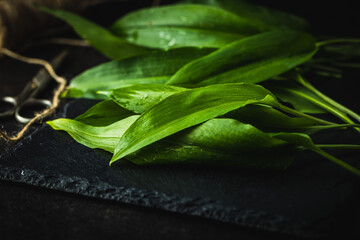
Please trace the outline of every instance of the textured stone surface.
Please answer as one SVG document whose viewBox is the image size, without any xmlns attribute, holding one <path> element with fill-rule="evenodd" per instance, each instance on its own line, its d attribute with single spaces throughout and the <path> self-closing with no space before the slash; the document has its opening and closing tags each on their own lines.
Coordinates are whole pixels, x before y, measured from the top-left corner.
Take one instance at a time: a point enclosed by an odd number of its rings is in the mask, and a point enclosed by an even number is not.
<svg viewBox="0 0 360 240">
<path fill-rule="evenodd" d="M 359 197 L 360 182 L 345 171 L 313 154 L 302 155 L 290 169 L 285 172 L 257 170 L 192 166 L 174 166 L 140 167 L 125 161 L 111 167 L 107 166 L 111 155 L 102 151 L 89 149 L 75 142 L 66 133 L 53 131 L 50 127 L 44 125 L 0 156 L 0 179 L 25 183 L 37 186 L 130 204 L 175 212 L 227 222 L 249 227 L 306 237 L 320 237 L 335 231 L 334 227 L 344 223 L 346 216 L 353 204 Z M 94 101 L 76 100 L 67 104 L 59 115 L 72 117 L 92 105 Z M 359 156 L 354 154 L 346 157 L 353 164 Z"/>
</svg>

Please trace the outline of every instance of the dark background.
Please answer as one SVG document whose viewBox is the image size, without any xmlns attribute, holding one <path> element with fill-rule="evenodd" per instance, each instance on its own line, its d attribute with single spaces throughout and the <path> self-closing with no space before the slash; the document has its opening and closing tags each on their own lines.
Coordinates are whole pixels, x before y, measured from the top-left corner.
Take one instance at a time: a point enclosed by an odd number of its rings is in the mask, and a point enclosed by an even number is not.
<svg viewBox="0 0 360 240">
<path fill-rule="evenodd" d="M 159 239 L 230 239 L 243 237 L 243 239 L 268 239 L 273 237 L 277 239 L 289 239 L 289 237 L 263 231 L 243 228 L 235 225 L 156 210 L 89 198 L 75 195 L 33 187 L 22 184 L 0 181 L 0 239 L 104 239 L 117 238 L 132 239 L 136 238 Z M 360 19 L 356 1 L 264 1 L 255 1 L 256 2 L 277 9 L 294 13 L 308 20 L 313 27 L 313 33 L 317 35 L 340 37 L 360 37 L 359 27 Z M 359 109 L 356 81 L 359 72 L 347 70 L 344 78 L 348 81 L 339 83 L 337 79 L 320 83 L 324 92 L 340 101 L 351 108 Z M 121 14 L 142 6 L 150 6 L 152 1 L 129 1 L 120 3 L 110 3 L 88 9 L 84 14 L 106 26 Z M 7 94 L 16 95 L 21 87 L 21 80 L 11 78 L 18 75 L 3 75 L 0 67 L 0 96 Z M 16 71 L 19 63 L 11 60 L 1 61 L 2 67 Z M 352 232 L 343 233 L 342 239 L 359 239 L 359 234 L 355 227 Z M 100 58 L 89 62 L 89 66 L 105 60 Z M 29 72 L 31 67 L 23 65 L 24 72 Z M 354 226 L 360 224 L 359 218 L 355 218 Z M 37 56 L 38 53 L 29 51 L 30 55 Z M 73 72 L 66 77 L 70 78 L 77 73 Z M 90 55 L 99 56 L 94 52 L 89 52 Z M 163 1 L 163 3 L 170 3 L 175 1 Z M 359 207 L 353 211 L 359 213 Z M 17 128 L 9 122 L 10 127 Z M 7 147 L 1 144 L 2 150 Z M 79 50 L 79 54 L 84 50 Z"/>
</svg>

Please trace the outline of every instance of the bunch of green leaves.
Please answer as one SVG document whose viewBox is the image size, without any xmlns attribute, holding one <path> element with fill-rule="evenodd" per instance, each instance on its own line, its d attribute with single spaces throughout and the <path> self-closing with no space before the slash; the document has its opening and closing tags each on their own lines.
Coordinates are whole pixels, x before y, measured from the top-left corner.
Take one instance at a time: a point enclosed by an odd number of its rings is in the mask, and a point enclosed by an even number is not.
<svg viewBox="0 0 360 240">
<path fill-rule="evenodd" d="M 335 41 L 344 43 L 358 41 L 345 39 L 319 42 L 306 31 L 310 28 L 305 20 L 290 14 L 268 9 L 245 1 L 225 0 L 189 0 L 174 5 L 143 9 L 128 14 L 120 18 L 108 30 L 72 13 L 42 8 L 46 11 L 66 21 L 85 39 L 101 52 L 114 60 L 89 69 L 73 79 L 63 97 L 88 98 L 104 100 L 75 119 L 57 119 L 47 123 L 55 129 L 67 131 L 76 141 L 92 148 L 99 148 L 114 154 L 109 164 L 125 158 L 139 165 L 179 163 L 232 165 L 254 167 L 284 169 L 290 165 L 295 154 L 300 150 L 309 149 L 321 155 L 355 174 L 360 175 L 359 170 L 325 152 L 323 148 L 360 148 L 356 145 L 316 145 L 312 139 L 312 134 L 319 131 L 350 128 L 359 132 L 359 115 L 326 96 L 310 84 L 303 76 L 305 72 L 318 73 L 321 65 L 322 73 L 330 76 L 335 72 L 323 62 L 329 54 L 338 54 L 334 48 L 325 49 Z M 330 113 L 339 118 L 341 123 L 330 122 L 312 114 Z"/>
</svg>

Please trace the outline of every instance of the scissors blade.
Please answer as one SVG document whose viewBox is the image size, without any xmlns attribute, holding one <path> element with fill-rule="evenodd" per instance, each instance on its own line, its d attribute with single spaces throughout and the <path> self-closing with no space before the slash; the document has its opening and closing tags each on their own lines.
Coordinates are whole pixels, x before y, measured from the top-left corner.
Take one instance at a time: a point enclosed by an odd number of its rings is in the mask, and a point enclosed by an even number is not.
<svg viewBox="0 0 360 240">
<path fill-rule="evenodd" d="M 7 96 L 8 97 L 4 97 L 0 98 L 0 103 L 1 107 L 0 118 L 3 118 L 11 116 L 14 114 L 17 106 L 17 102 L 15 98 Z M 5 108 L 5 111 L 1 110 L 4 108 Z M 9 110 L 6 110 L 7 109 Z"/>
</svg>

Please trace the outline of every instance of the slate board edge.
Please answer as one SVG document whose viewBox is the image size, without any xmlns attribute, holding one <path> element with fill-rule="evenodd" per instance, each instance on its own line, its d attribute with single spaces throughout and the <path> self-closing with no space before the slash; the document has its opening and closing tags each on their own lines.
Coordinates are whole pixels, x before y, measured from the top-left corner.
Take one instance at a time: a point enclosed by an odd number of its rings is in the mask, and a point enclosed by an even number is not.
<svg viewBox="0 0 360 240">
<path fill-rule="evenodd" d="M 207 218 L 227 223 L 231 223 L 247 227 L 285 234 L 310 238 L 314 238 L 323 237 L 323 235 L 311 228 L 304 222 L 295 221 L 281 215 L 275 214 L 270 214 L 262 211 L 252 210 L 241 210 L 234 208 L 224 208 L 220 203 L 210 199 L 198 198 L 190 198 L 177 195 L 168 195 L 160 192 L 113 186 L 102 182 L 90 182 L 86 179 L 78 177 L 72 177 L 60 175 L 44 176 L 33 170 L 22 169 L 24 170 L 7 167 L 0 167 L 0 180 L 23 183 L 39 187 L 92 197 L 145 207 L 149 207 L 162 210 Z"/>
</svg>

